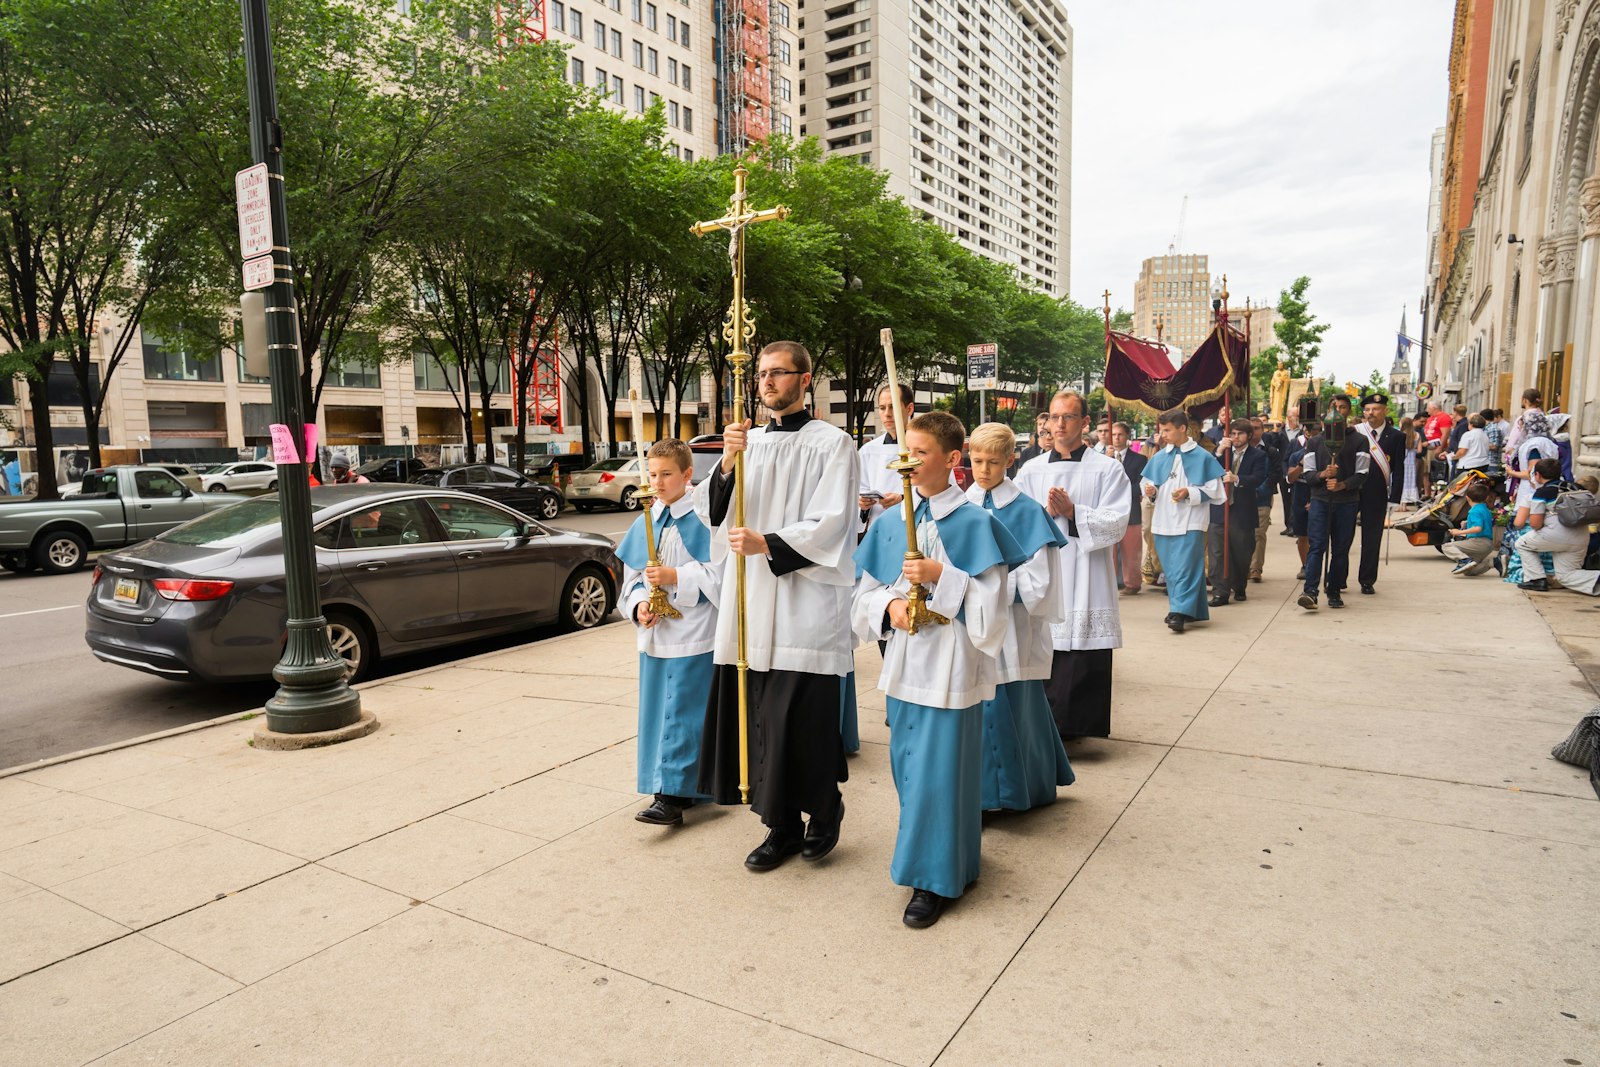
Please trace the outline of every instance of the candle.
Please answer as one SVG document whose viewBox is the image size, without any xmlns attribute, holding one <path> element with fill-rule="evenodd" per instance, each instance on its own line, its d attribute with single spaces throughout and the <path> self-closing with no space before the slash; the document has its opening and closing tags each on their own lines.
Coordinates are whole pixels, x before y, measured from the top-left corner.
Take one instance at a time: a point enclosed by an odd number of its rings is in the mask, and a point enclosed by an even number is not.
<svg viewBox="0 0 1600 1067">
<path fill-rule="evenodd" d="M 645 455 L 644 444 L 643 417 L 637 389 L 630 388 L 629 397 L 631 410 L 632 430 L 636 453 L 640 461 L 640 482 L 642 486 L 648 486 L 648 467 Z"/>
<path fill-rule="evenodd" d="M 906 427 L 901 392 L 899 388 L 894 358 L 892 328 L 882 328 L 879 338 L 884 349 L 888 383 L 892 401 L 897 441 L 903 451 L 906 446 L 905 441 Z"/>
</svg>

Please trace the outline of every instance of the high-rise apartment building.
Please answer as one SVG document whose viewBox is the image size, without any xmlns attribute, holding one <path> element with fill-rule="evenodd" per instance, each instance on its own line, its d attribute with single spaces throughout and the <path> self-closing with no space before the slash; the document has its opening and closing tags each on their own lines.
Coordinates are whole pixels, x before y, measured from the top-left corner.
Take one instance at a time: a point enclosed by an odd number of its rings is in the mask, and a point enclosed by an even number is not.
<svg viewBox="0 0 1600 1067">
<path fill-rule="evenodd" d="M 714 29 L 717 75 L 715 87 L 717 151 L 724 153 L 740 153 L 773 134 L 795 135 L 799 103 L 797 89 L 799 51 L 795 10 L 787 0 L 711 0 L 711 16 Z"/>
<path fill-rule="evenodd" d="M 829 155 L 843 155 L 888 172 L 890 189 L 978 255 L 1009 264 L 1051 296 L 1065 295 L 1069 284 L 1072 32 L 1063 6 L 1055 0 L 800 0 L 800 133 L 817 136 Z"/>
<path fill-rule="evenodd" d="M 1210 333 L 1215 319 L 1210 301 L 1211 281 L 1207 256 L 1194 254 L 1170 254 L 1144 259 L 1134 293 L 1133 334 L 1151 339 L 1157 337 L 1157 322 L 1162 323 L 1161 338 L 1167 345 L 1178 347 L 1186 360 Z"/>
</svg>

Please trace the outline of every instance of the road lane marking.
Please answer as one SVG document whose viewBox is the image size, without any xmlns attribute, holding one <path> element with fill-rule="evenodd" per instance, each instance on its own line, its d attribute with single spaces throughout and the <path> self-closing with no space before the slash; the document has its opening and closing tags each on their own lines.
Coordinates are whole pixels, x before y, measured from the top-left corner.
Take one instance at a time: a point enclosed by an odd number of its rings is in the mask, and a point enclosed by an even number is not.
<svg viewBox="0 0 1600 1067">
<path fill-rule="evenodd" d="M 5 619 L 64 610 L 72 610 L 81 608 L 83 606 L 75 604 L 65 606 L 31 610 L 0 615 L 0 619 Z"/>
</svg>

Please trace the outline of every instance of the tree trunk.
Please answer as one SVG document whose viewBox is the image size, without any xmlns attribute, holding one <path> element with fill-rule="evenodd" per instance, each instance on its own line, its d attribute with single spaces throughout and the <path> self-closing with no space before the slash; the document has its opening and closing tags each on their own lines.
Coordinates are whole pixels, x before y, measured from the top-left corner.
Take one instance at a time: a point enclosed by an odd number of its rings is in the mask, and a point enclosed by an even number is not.
<svg viewBox="0 0 1600 1067">
<path fill-rule="evenodd" d="M 54 456 L 53 432 L 50 421 L 48 390 L 49 372 L 53 360 L 46 360 L 39 368 L 41 372 L 41 381 L 30 382 L 30 408 L 34 418 L 35 465 L 37 470 L 37 499 L 59 499 Z"/>
</svg>

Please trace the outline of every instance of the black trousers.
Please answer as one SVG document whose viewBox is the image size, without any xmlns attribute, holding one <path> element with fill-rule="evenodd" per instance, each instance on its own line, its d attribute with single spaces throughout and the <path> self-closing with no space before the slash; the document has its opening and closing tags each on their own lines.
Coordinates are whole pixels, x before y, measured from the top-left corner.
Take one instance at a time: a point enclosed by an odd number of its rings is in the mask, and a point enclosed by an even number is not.
<svg viewBox="0 0 1600 1067">
<path fill-rule="evenodd" d="M 1229 517 L 1226 530 L 1227 550 L 1226 568 L 1224 558 L 1224 523 L 1213 520 L 1207 531 L 1208 573 L 1213 593 L 1220 596 L 1225 593 L 1236 595 L 1243 594 L 1247 585 L 1250 565 L 1254 550 L 1255 522 L 1241 521 L 1245 508 L 1241 507 Z"/>
<path fill-rule="evenodd" d="M 1279 482 L 1279 488 L 1282 499 L 1282 504 L 1284 516 L 1284 526 L 1286 530 L 1294 531 L 1294 524 L 1291 511 L 1293 500 L 1293 484 L 1286 479 Z"/>
<path fill-rule="evenodd" d="M 1046 682 L 1046 693 L 1060 735 L 1064 738 L 1087 736 L 1108 737 L 1110 732 L 1113 656 L 1112 650 L 1058 650 L 1053 653 L 1051 678 Z"/>
<path fill-rule="evenodd" d="M 1386 532 L 1384 525 L 1388 512 L 1388 499 L 1379 500 L 1363 499 L 1361 503 L 1358 522 L 1361 534 L 1360 554 L 1358 568 L 1358 582 L 1362 585 L 1373 585 L 1377 580 L 1383 542 Z"/>
</svg>

